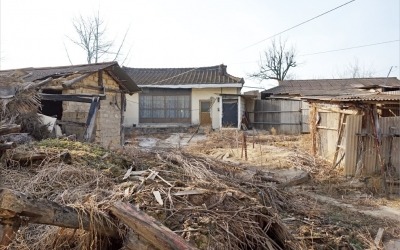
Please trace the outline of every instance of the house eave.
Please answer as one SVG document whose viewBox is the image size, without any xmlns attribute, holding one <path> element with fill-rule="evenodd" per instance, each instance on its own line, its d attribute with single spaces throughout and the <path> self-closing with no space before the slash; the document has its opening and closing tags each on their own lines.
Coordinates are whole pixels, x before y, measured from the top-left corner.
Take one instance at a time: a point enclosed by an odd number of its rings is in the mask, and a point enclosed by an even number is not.
<svg viewBox="0 0 400 250">
<path fill-rule="evenodd" d="M 187 88 L 201 89 L 206 88 L 225 88 L 229 87 L 240 88 L 244 85 L 241 83 L 225 83 L 223 84 L 187 84 L 167 85 L 139 85 L 140 88 L 170 88 L 172 89 Z"/>
</svg>

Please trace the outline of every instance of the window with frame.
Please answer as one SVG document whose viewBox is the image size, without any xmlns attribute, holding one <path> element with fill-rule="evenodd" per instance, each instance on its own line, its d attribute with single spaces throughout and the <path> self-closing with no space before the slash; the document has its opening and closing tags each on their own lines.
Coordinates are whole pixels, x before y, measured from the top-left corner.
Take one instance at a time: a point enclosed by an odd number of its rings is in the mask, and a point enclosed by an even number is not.
<svg viewBox="0 0 400 250">
<path fill-rule="evenodd" d="M 191 123 L 191 89 L 162 89 L 158 88 L 156 89 L 147 89 L 143 90 L 143 92 L 139 94 L 139 123 Z"/>
</svg>

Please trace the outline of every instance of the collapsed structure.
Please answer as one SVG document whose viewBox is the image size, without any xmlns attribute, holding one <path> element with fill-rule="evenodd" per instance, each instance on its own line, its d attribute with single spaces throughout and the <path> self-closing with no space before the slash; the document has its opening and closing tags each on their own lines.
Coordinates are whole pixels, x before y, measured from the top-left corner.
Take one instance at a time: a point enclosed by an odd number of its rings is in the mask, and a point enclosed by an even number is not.
<svg viewBox="0 0 400 250">
<path fill-rule="evenodd" d="M 52 116 L 57 118 L 57 124 L 61 126 L 62 132 L 68 135 L 75 134 L 78 139 L 95 142 L 107 147 L 115 147 L 122 144 L 124 140 L 122 126 L 126 104 L 125 94 L 132 94 L 140 90 L 135 83 L 120 67 L 117 62 L 55 67 L 14 69 L 10 70 L 0 71 L 0 75 L 4 77 L 13 77 L 19 79 L 19 81 L 32 83 L 39 90 L 39 94 L 41 108 L 40 112 L 45 115 Z M 16 87 L 11 85 L 5 88 L 10 92 Z"/>
</svg>

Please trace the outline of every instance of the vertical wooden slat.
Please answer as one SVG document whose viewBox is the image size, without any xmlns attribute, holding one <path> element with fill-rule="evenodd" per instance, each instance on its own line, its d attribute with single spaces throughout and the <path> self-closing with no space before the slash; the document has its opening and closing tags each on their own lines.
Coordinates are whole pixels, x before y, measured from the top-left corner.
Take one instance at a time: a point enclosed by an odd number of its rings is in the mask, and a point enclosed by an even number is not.
<svg viewBox="0 0 400 250">
<path fill-rule="evenodd" d="M 347 176 L 354 176 L 356 169 L 358 149 L 361 145 L 358 145 L 359 136 L 356 134 L 361 132 L 361 127 L 362 115 L 349 115 L 346 121 L 345 133 L 344 138 L 345 143 L 345 148 L 344 169 L 344 174 Z"/>
</svg>

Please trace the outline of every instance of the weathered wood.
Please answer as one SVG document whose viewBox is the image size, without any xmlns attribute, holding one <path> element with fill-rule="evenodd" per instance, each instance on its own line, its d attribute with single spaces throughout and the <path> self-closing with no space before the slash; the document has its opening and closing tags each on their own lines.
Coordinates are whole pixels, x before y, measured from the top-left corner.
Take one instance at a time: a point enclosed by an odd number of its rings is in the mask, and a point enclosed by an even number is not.
<svg viewBox="0 0 400 250">
<path fill-rule="evenodd" d="M 14 148 L 16 147 L 16 143 L 14 142 L 7 142 L 3 143 L 0 143 L 0 152 L 5 150 Z"/>
<path fill-rule="evenodd" d="M 153 218 L 149 216 L 132 205 L 128 203 L 116 202 L 110 209 L 111 213 L 133 230 L 141 237 L 152 244 L 158 249 L 164 250 L 165 249 L 174 249 L 178 250 L 189 249 L 197 249 L 192 246 L 182 238 L 160 223 Z"/>
<path fill-rule="evenodd" d="M 379 247 L 382 239 L 384 230 L 383 228 L 379 228 L 376 236 L 374 240 L 375 246 L 378 247 Z"/>
<path fill-rule="evenodd" d="M 105 96 L 101 95 L 84 95 L 64 94 L 48 94 L 42 93 L 41 92 L 40 97 L 42 100 L 61 101 L 81 102 L 86 103 L 92 103 L 92 98 L 100 98 L 101 100 L 105 99 Z"/>
<path fill-rule="evenodd" d="M 21 220 L 18 218 L 14 219 L 1 219 L 0 217 L 0 247 L 3 246 L 7 246 L 12 242 L 15 237 L 15 232 L 18 230 L 21 223 Z"/>
<path fill-rule="evenodd" d="M 37 152 L 16 152 L 12 154 L 11 159 L 15 161 L 25 162 L 26 161 L 30 161 L 41 160 L 45 159 L 47 155 L 45 153 Z"/>
<path fill-rule="evenodd" d="M 84 136 L 85 141 L 90 141 L 91 137 L 92 139 L 92 134 L 94 129 L 97 113 L 100 104 L 100 100 L 98 97 L 92 99 L 91 105 L 89 109 L 89 113 L 87 118 L 86 127 L 85 131 Z"/>
<path fill-rule="evenodd" d="M 24 90 L 32 89 L 35 88 L 36 89 L 41 87 L 52 81 L 54 79 L 51 77 L 49 77 L 39 82 L 33 82 L 29 84 L 24 87 Z"/>
<path fill-rule="evenodd" d="M 61 205 L 46 199 L 35 199 L 23 193 L 8 189 L 2 188 L 0 191 L 0 218 L 17 218 L 20 216 L 28 217 L 27 222 L 31 223 L 51 225 L 69 228 L 88 230 L 94 229 L 98 234 L 111 237 L 118 237 L 118 231 L 109 218 L 107 218 L 101 215 L 97 215 L 95 220 L 91 219 L 91 216 L 83 211 L 78 211 L 71 207 Z"/>
<path fill-rule="evenodd" d="M 21 126 L 16 124 L 9 124 L 5 125 L 1 125 L 0 128 L 0 136 L 12 133 L 16 133 L 20 132 L 21 128 Z"/>
<path fill-rule="evenodd" d="M 157 250 L 151 244 L 142 238 L 141 238 L 135 233 L 131 230 L 130 229 L 128 233 L 125 237 L 123 246 L 122 250 Z"/>
<path fill-rule="evenodd" d="M 345 126 L 347 119 L 347 115 L 345 114 L 340 114 L 342 115 L 342 119 L 340 119 L 340 122 L 338 130 L 339 130 L 338 139 L 336 145 L 336 147 L 332 163 L 332 168 L 335 168 L 337 165 L 337 159 L 342 141 L 344 133 Z"/>
<path fill-rule="evenodd" d="M 76 83 L 77 83 L 87 77 L 91 75 L 93 73 L 88 73 L 81 75 L 77 77 L 63 82 L 62 85 L 65 88 L 69 88 Z"/>
</svg>

